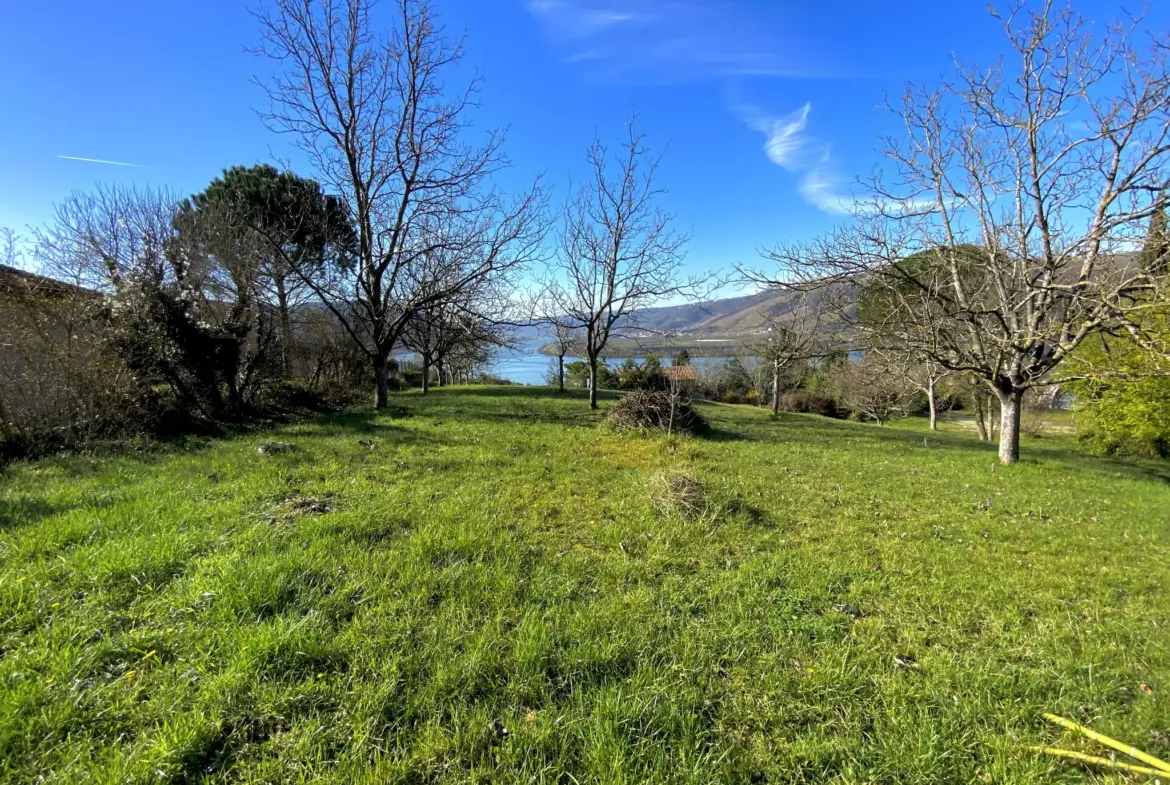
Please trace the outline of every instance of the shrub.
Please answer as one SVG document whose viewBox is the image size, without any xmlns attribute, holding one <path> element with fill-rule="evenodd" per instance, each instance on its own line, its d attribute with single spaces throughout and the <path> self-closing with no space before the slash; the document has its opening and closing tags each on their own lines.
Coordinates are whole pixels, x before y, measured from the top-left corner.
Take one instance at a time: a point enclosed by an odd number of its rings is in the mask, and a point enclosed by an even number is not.
<svg viewBox="0 0 1170 785">
<path fill-rule="evenodd" d="M 677 433 L 700 433 L 709 426 L 704 418 L 695 411 L 688 401 L 663 391 L 634 390 L 628 393 L 611 407 L 606 417 L 608 424 L 617 431 L 640 430 L 654 430 Z"/>
<path fill-rule="evenodd" d="M 486 371 L 471 375 L 468 384 L 479 385 L 505 386 L 515 384 L 514 382 Z"/>
<path fill-rule="evenodd" d="M 840 408 L 834 399 L 805 390 L 797 390 L 782 394 L 780 398 L 780 410 L 784 412 L 815 414 L 830 417 L 838 417 L 842 414 Z"/>
<path fill-rule="evenodd" d="M 1121 339 L 1103 340 L 1083 343 L 1075 358 L 1088 378 L 1071 386 L 1077 399 L 1076 420 L 1078 435 L 1095 452 L 1102 454 L 1124 454 L 1151 457 L 1170 457 L 1170 379 L 1164 375 L 1168 369 L 1164 361 L 1160 361 L 1130 341 Z M 1170 338 L 1170 309 L 1160 308 L 1146 315 L 1142 325 L 1146 332 L 1164 343 Z"/>
<path fill-rule="evenodd" d="M 1170 379 L 1160 378 L 1088 383 L 1080 385 L 1078 392 L 1082 398 L 1077 410 L 1076 421 L 1079 438 L 1095 453 L 1132 455 L 1148 457 L 1170 457 Z"/>
</svg>

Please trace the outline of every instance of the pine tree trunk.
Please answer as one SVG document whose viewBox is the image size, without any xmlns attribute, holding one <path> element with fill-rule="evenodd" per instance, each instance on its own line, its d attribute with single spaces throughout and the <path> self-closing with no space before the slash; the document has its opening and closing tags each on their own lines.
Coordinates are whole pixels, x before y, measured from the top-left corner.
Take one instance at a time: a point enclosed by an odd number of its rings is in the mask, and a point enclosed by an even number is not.
<svg viewBox="0 0 1170 785">
<path fill-rule="evenodd" d="M 276 281 L 278 305 L 280 324 L 282 361 L 284 374 L 286 379 L 291 379 L 293 375 L 292 340 L 291 320 L 289 310 L 288 297 L 283 276 L 277 276 Z"/>
</svg>

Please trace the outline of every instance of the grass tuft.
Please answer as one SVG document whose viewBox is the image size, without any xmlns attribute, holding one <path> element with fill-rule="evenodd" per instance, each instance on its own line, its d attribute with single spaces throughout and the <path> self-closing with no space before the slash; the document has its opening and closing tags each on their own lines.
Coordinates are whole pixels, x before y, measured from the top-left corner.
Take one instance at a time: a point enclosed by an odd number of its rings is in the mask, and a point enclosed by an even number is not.
<svg viewBox="0 0 1170 785">
<path fill-rule="evenodd" d="M 678 471 L 657 474 L 653 476 L 648 486 L 648 492 L 655 510 L 662 516 L 676 515 L 685 520 L 692 521 L 704 517 L 710 509 L 706 492 L 702 483 L 691 475 Z"/>
</svg>

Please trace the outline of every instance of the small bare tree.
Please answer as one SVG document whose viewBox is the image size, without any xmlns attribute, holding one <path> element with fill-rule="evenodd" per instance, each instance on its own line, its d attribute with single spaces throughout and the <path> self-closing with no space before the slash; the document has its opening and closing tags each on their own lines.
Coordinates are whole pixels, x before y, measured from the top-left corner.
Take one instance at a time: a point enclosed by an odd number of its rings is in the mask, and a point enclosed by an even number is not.
<svg viewBox="0 0 1170 785">
<path fill-rule="evenodd" d="M 870 355 L 862 360 L 847 360 L 833 370 L 830 380 L 835 396 L 841 401 L 860 419 L 869 419 L 881 426 L 895 417 L 904 416 L 907 412 L 913 389 L 905 377 L 893 370 L 876 355 Z"/>
<path fill-rule="evenodd" d="M 773 416 L 780 412 L 782 390 L 785 376 L 799 365 L 807 366 L 808 361 L 823 355 L 830 339 L 823 321 L 819 293 L 799 294 L 799 300 L 783 315 L 761 314 L 765 331 L 760 339 L 751 343 L 748 347 L 771 372 L 771 397 L 770 408 Z"/>
<path fill-rule="evenodd" d="M 484 305 L 466 297 L 439 303 L 415 314 L 402 333 L 402 346 L 419 355 L 422 365 L 422 393 L 429 393 L 431 370 L 435 370 L 439 386 L 443 386 L 448 378 L 453 378 L 454 365 L 458 365 L 464 370 L 470 371 L 469 365 L 485 363 L 492 348 L 507 346 L 507 340 L 503 328 L 482 313 Z"/>
<path fill-rule="evenodd" d="M 463 47 L 446 39 L 427 0 L 394 0 L 395 27 L 383 35 L 372 28 L 373 0 L 274 0 L 258 15 L 264 35 L 260 53 L 272 59 L 279 68 L 266 85 L 271 107 L 262 115 L 272 129 L 293 134 L 326 185 L 345 201 L 355 232 L 353 264 L 335 268 L 332 275 L 305 280 L 370 360 L 374 373 L 378 408 L 387 406 L 389 355 L 414 316 L 483 281 L 516 275 L 526 263 L 539 258 L 544 229 L 544 195 L 537 184 L 517 199 L 506 199 L 490 186 L 490 178 L 509 164 L 501 152 L 502 135 L 493 132 L 479 146 L 467 142 L 467 112 L 475 107 L 477 82 L 454 94 L 446 92 L 443 76 L 456 74 Z M 439 271 L 432 262 L 439 253 L 450 265 Z"/>
<path fill-rule="evenodd" d="M 777 246 L 769 255 L 786 270 L 774 283 L 804 289 L 847 283 L 841 291 L 876 290 L 884 304 L 879 332 L 922 360 L 979 378 L 997 397 L 1001 410 L 1000 461 L 1008 464 L 1018 460 L 1021 404 L 1026 390 L 1078 378 L 1058 371 L 1088 336 L 1100 333 L 1126 334 L 1151 352 L 1167 353 L 1160 337 L 1144 328 L 1141 316 L 1166 298 L 1165 279 L 1142 269 L 1134 253 L 1167 182 L 1170 159 L 1170 78 L 1165 35 L 1140 40 L 1136 24 L 1111 26 L 1101 35 L 1069 8 L 1046 1 L 1038 12 L 1029 14 L 1025 0 L 1014 0 L 1000 18 L 1010 44 L 1011 60 L 983 70 L 959 65 L 956 78 L 931 89 L 910 87 L 894 112 L 906 130 L 905 138 L 884 140 L 884 152 L 896 169 L 896 177 L 873 179 L 874 199 L 857 209 L 853 224 L 810 244 Z"/>
<path fill-rule="evenodd" d="M 938 400 L 940 384 L 955 373 L 929 358 L 921 358 L 912 353 L 902 351 L 874 350 L 881 356 L 883 365 L 903 378 L 909 387 L 917 391 L 926 397 L 928 410 L 930 430 L 937 431 L 939 410 Z"/>
<path fill-rule="evenodd" d="M 580 335 L 589 372 L 590 408 L 597 409 L 598 363 L 613 336 L 637 331 L 637 311 L 670 296 L 694 292 L 706 279 L 681 277 L 685 237 L 671 230 L 672 216 L 654 205 L 664 191 L 655 181 L 660 158 L 652 156 L 632 119 L 618 154 L 613 156 L 598 138 L 586 153 L 590 179 L 581 186 L 565 206 L 556 259 L 542 282 L 549 310 L 563 327 Z"/>
<path fill-rule="evenodd" d="M 565 357 L 574 350 L 577 340 L 575 332 L 571 325 L 563 322 L 557 316 L 551 316 L 546 318 L 553 326 L 553 344 L 555 348 L 557 365 L 556 372 L 556 379 L 559 392 L 565 392 L 565 378 L 564 365 Z"/>
</svg>

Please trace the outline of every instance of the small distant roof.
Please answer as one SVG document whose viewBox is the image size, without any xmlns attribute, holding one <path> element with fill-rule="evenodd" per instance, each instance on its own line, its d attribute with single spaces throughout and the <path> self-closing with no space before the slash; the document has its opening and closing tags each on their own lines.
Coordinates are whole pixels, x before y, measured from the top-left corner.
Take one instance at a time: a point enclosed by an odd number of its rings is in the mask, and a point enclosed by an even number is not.
<svg viewBox="0 0 1170 785">
<path fill-rule="evenodd" d="M 667 366 L 662 369 L 665 376 L 672 381 L 692 381 L 696 379 L 694 367 L 688 364 L 683 365 L 675 365 Z"/>
<path fill-rule="evenodd" d="M 0 294 L 12 294 L 21 295 L 36 294 L 44 296 L 65 296 L 91 292 L 85 289 L 47 277 L 5 265 L 0 265 Z"/>
</svg>

